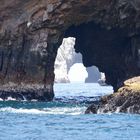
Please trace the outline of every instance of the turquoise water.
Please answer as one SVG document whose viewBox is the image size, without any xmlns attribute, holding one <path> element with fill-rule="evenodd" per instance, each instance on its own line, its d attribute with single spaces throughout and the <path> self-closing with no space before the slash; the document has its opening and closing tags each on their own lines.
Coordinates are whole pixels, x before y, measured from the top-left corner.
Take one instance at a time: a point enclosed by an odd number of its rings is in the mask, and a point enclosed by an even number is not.
<svg viewBox="0 0 140 140">
<path fill-rule="evenodd" d="M 118 113 L 110 114 L 99 114 L 95 115 L 93 114 L 85 115 L 84 112 L 89 104 L 93 101 L 98 100 L 100 96 L 113 92 L 111 87 L 101 87 L 96 84 L 55 84 L 56 99 L 52 102 L 48 103 L 42 102 L 22 102 L 10 101 L 0 102 L 0 140 L 140 140 L 140 115 L 124 114 L 116 114 Z"/>
</svg>

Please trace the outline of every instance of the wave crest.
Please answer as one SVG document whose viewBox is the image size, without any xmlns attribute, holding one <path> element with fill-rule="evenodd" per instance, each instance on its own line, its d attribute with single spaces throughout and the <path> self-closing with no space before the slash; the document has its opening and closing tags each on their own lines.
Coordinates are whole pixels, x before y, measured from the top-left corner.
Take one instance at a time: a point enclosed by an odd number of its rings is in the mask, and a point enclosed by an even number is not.
<svg viewBox="0 0 140 140">
<path fill-rule="evenodd" d="M 61 107 L 50 108 L 36 109 L 30 109 L 18 108 L 20 109 L 9 107 L 4 107 L 6 108 L 1 108 L 0 111 L 1 112 L 15 113 L 24 114 L 51 114 L 49 115 L 54 114 L 64 115 L 62 114 L 70 115 L 77 115 L 84 114 L 84 112 L 86 108 L 84 107 L 70 107 L 72 108 L 68 107 L 59 108 Z"/>
</svg>

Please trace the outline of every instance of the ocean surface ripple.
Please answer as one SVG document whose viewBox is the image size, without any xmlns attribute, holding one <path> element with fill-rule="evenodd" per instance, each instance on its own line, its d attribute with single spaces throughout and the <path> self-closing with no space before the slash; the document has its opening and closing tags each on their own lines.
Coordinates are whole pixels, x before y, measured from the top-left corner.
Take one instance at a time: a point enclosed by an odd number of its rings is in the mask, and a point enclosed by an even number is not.
<svg viewBox="0 0 140 140">
<path fill-rule="evenodd" d="M 140 115 L 124 114 L 115 113 L 113 114 L 110 113 L 106 114 L 96 114 L 98 115 L 90 114 L 84 114 L 87 107 L 93 102 L 98 102 L 101 96 L 105 95 L 112 92 L 112 88 L 108 86 L 109 87 L 102 87 L 97 84 L 55 84 L 55 90 L 56 96 L 53 102 L 35 102 L 37 101 L 27 102 L 28 101 L 19 102 L 11 100 L 5 101 L 0 101 L 0 140 L 83 140 L 81 139 L 90 140 L 140 140 Z"/>
</svg>

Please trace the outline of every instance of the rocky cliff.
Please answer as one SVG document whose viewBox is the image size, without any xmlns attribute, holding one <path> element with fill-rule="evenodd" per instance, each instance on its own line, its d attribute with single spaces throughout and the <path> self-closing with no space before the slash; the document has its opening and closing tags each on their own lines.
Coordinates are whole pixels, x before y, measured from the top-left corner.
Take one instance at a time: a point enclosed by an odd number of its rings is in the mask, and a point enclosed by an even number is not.
<svg viewBox="0 0 140 140">
<path fill-rule="evenodd" d="M 54 63 L 57 53 L 58 48 L 62 42 L 62 38 L 71 36 L 76 38 L 76 43 L 75 47 L 76 51 L 81 53 L 83 57 L 83 62 L 86 67 L 94 65 L 98 67 L 100 71 L 104 72 L 106 76 L 106 80 L 107 84 L 111 84 L 114 88 L 115 91 L 121 86 L 123 85 L 123 81 L 134 76 L 140 75 L 140 4 L 139 0 L 95 0 L 39 0 L 41 1 L 35 0 L 1 0 L 0 3 L 0 75 L 1 97 L 6 98 L 12 92 L 14 96 L 19 97 L 19 94 L 24 94 L 29 99 L 35 98 L 42 100 L 52 100 L 54 96 L 53 90 L 54 74 Z"/>
</svg>

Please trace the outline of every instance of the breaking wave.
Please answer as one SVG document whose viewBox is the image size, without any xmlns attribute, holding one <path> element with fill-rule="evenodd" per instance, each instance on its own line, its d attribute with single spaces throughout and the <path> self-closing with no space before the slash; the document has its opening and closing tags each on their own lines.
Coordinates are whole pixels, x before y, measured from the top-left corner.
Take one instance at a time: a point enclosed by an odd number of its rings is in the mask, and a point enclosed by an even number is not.
<svg viewBox="0 0 140 140">
<path fill-rule="evenodd" d="M 9 107 L 3 107 L 5 108 L 0 108 L 0 112 L 14 113 L 27 114 L 51 114 L 49 115 L 54 114 L 60 114 L 64 115 L 62 114 L 69 115 L 77 115 L 84 114 L 84 112 L 86 109 L 86 107 L 70 107 L 72 108 L 68 107 L 62 107 L 64 108 L 59 107 L 51 108 L 35 109 L 31 109 L 17 108 L 19 109 L 15 108 Z"/>
</svg>

